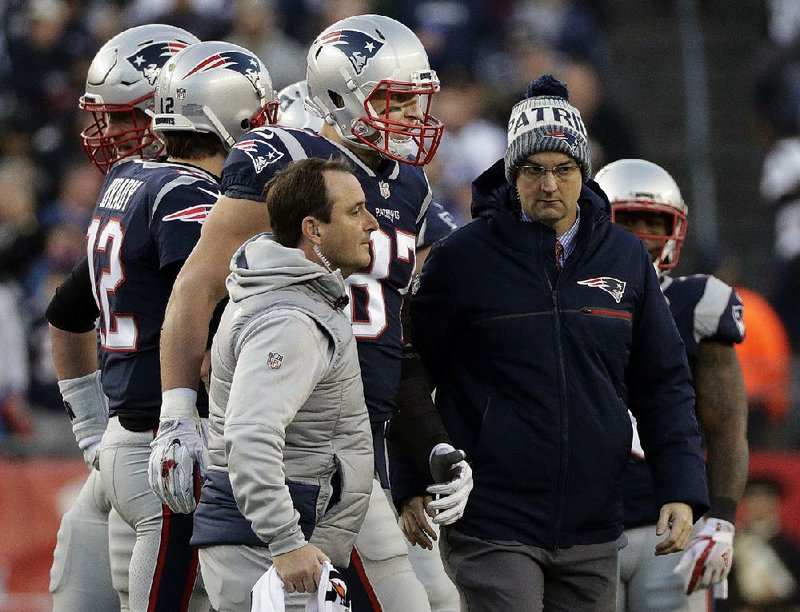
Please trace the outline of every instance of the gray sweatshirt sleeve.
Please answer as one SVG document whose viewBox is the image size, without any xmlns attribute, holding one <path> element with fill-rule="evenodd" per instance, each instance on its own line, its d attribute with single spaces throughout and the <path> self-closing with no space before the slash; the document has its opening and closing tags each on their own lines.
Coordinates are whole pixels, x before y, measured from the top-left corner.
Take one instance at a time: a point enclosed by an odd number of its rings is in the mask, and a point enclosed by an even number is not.
<svg viewBox="0 0 800 612">
<path fill-rule="evenodd" d="M 332 351 L 330 340 L 310 318 L 296 311 L 279 310 L 262 317 L 244 331 L 238 342 L 236 364 L 225 418 L 224 433 L 229 474 L 238 508 L 251 523 L 256 534 L 267 543 L 273 556 L 301 548 L 306 542 L 299 526 L 299 514 L 294 508 L 285 482 L 284 451 L 286 429 L 329 367 Z"/>
</svg>

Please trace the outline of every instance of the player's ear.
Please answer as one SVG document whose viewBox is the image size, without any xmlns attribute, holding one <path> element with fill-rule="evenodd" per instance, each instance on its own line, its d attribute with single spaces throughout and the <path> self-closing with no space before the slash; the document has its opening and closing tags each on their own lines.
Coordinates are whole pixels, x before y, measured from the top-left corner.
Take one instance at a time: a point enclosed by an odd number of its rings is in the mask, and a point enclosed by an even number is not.
<svg viewBox="0 0 800 612">
<path fill-rule="evenodd" d="M 321 237 L 321 231 L 319 221 L 314 217 L 309 215 L 304 218 L 301 223 L 302 223 L 301 229 L 302 229 L 303 236 L 313 244 L 319 244 Z"/>
</svg>

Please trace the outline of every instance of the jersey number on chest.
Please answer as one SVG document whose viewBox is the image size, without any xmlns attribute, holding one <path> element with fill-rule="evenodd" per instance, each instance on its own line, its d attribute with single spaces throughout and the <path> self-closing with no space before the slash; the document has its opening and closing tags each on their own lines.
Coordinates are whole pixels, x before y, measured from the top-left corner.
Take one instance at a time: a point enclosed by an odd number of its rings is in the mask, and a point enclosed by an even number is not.
<svg viewBox="0 0 800 612">
<path fill-rule="evenodd" d="M 408 290 L 415 259 L 416 235 L 395 228 L 394 245 L 392 238 L 383 228 L 371 232 L 372 255 L 371 269 L 349 276 L 346 282 L 350 296 L 350 304 L 347 308 L 347 313 L 351 319 L 354 336 L 358 339 L 377 339 L 387 328 L 390 315 L 387 310 L 386 292 L 399 291 L 402 295 Z M 393 287 L 391 281 L 393 265 L 403 261 L 408 269 L 408 278 L 403 278 L 399 288 Z M 399 299 L 392 302 L 399 304 Z"/>
</svg>

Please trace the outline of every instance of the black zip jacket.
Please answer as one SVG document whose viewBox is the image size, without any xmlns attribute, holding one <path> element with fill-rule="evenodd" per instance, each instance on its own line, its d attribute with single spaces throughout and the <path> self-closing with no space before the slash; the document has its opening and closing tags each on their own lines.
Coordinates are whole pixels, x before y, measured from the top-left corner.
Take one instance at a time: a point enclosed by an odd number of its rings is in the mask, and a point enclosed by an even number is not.
<svg viewBox="0 0 800 612">
<path fill-rule="evenodd" d="M 502 159 L 474 182 L 473 221 L 438 243 L 427 260 L 412 306 L 413 337 L 436 389 L 436 404 L 456 448 L 464 449 L 473 467 L 474 487 L 465 514 L 455 526 L 463 533 L 477 537 L 525 543 L 548 549 L 613 541 L 623 532 L 621 477 L 629 456 L 632 433 L 627 407 L 638 417 L 643 445 L 653 472 L 657 505 L 678 501 L 691 505 L 697 519 L 709 508 L 706 477 L 686 355 L 647 251 L 636 236 L 609 223 L 607 201 L 597 185 L 583 187 L 579 201 L 581 220 L 575 248 L 560 272 L 555 269 L 553 230 L 541 224 L 520 221 L 517 193 L 504 180 Z"/>
</svg>

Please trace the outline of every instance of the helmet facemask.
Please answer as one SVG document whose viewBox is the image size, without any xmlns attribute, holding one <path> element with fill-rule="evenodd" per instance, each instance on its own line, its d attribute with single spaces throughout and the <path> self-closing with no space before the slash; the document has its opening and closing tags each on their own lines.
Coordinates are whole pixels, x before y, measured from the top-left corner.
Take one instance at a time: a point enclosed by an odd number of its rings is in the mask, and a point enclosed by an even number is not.
<svg viewBox="0 0 800 612">
<path fill-rule="evenodd" d="M 381 80 L 363 102 L 364 114 L 352 123 L 351 130 L 358 142 L 393 160 L 420 166 L 426 164 L 433 158 L 440 143 L 443 131 L 443 124 L 430 113 L 433 95 L 439 91 L 439 82 L 433 71 L 428 71 L 413 81 L 408 82 Z M 392 108 L 415 96 L 423 117 L 418 120 L 392 119 Z M 380 113 L 376 112 L 376 106 L 383 109 Z"/>
<path fill-rule="evenodd" d="M 654 265 L 660 275 L 667 274 L 677 266 L 684 242 L 687 226 L 687 220 L 685 212 L 672 205 L 649 200 L 628 200 L 620 201 L 616 200 L 611 203 L 611 222 L 620 223 L 618 217 L 619 213 L 632 213 L 648 215 L 660 215 L 666 218 L 667 224 L 667 234 L 651 234 L 640 232 L 632 232 L 643 241 L 660 243 L 661 247 L 658 255 L 654 260 Z"/>
<path fill-rule="evenodd" d="M 121 160 L 130 157 L 150 159 L 158 157 L 164 151 L 164 144 L 151 129 L 151 119 L 139 105 L 152 99 L 153 93 L 127 104 L 105 104 L 101 102 L 90 101 L 90 96 L 81 97 L 79 106 L 83 110 L 91 113 L 93 120 L 81 133 L 82 145 L 91 162 L 106 175 L 112 165 Z M 126 128 L 109 131 L 109 120 L 112 113 L 121 119 L 130 119 L 125 122 Z"/>
</svg>

